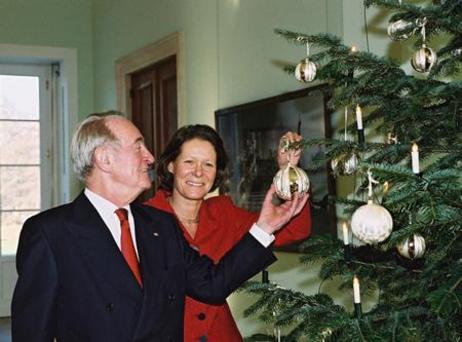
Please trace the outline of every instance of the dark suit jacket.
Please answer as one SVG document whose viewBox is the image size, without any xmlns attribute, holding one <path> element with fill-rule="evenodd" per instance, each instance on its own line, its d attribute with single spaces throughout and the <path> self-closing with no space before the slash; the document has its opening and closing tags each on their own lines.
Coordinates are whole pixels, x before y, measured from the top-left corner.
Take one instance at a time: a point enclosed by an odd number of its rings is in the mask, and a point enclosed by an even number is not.
<svg viewBox="0 0 462 342">
<path fill-rule="evenodd" d="M 74 202 L 41 213 L 27 220 L 21 233 L 17 256 L 18 281 L 14 293 L 12 305 L 12 332 L 13 342 L 53 341 L 54 336 L 59 341 L 113 342 L 146 341 L 183 341 L 183 315 L 185 294 L 202 301 L 213 303 L 222 303 L 228 295 L 244 281 L 275 260 L 274 255 L 249 234 L 215 266 L 208 258 L 202 257 L 188 246 L 173 217 L 168 214 L 140 204 L 132 204 L 131 209 L 135 219 L 137 242 L 143 280 L 143 290 L 139 287 L 107 227 L 85 195 L 81 194 Z"/>
</svg>

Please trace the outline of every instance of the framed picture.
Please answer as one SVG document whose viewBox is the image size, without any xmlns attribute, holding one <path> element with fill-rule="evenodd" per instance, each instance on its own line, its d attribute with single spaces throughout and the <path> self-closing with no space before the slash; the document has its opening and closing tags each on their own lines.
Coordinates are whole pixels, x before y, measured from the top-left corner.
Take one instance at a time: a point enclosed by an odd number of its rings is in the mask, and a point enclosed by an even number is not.
<svg viewBox="0 0 462 342">
<path fill-rule="evenodd" d="M 235 204 L 249 210 L 258 211 L 275 174 L 278 170 L 276 155 L 280 137 L 288 131 L 298 132 L 306 139 L 331 137 L 331 114 L 327 108 L 326 104 L 330 97 L 330 88 L 326 85 L 317 86 L 227 108 L 216 110 L 215 117 L 217 130 L 223 139 L 230 161 L 230 181 L 227 189 L 221 189 L 221 193 L 226 192 L 232 197 Z M 315 146 L 303 150 L 299 166 L 306 171 L 310 179 L 310 195 L 312 219 L 312 234 L 327 233 L 336 234 L 336 226 L 335 209 L 328 204 L 328 194 L 335 194 L 335 185 L 334 180 L 325 163 L 318 163 L 325 151 L 324 146 Z"/>
</svg>

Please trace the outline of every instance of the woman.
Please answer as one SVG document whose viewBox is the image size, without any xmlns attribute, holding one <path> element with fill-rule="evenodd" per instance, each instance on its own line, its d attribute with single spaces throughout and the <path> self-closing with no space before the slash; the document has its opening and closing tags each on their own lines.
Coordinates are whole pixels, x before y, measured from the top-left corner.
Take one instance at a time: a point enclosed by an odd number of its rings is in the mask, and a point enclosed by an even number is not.
<svg viewBox="0 0 462 342">
<path fill-rule="evenodd" d="M 214 129 L 205 125 L 192 125 L 180 128 L 173 136 L 157 162 L 157 172 L 159 183 L 157 194 L 147 202 L 147 204 L 175 215 L 183 232 L 190 245 L 217 262 L 247 232 L 258 217 L 258 214 L 236 207 L 228 196 L 218 196 L 205 199 L 206 195 L 215 190 L 226 181 L 228 159 L 221 139 Z M 184 341 L 234 342 L 243 341 L 227 304 L 219 305 L 208 305 L 187 297 L 185 304 L 185 334 Z M 297 217 L 275 235 L 275 245 L 278 246 L 306 238 L 311 231 L 311 216 L 307 205 Z M 278 161 L 280 168 L 286 164 L 289 158 L 287 150 L 281 149 L 278 154 Z M 301 136 L 289 132 L 283 137 L 291 142 L 300 140 Z M 291 164 L 297 164 L 300 157 L 300 151 L 290 154 Z"/>
</svg>

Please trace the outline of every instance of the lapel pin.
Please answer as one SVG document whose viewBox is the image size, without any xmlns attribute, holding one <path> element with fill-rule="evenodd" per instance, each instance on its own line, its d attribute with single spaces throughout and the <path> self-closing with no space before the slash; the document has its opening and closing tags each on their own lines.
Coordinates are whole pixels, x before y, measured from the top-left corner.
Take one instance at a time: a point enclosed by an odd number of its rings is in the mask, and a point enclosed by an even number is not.
<svg viewBox="0 0 462 342">
<path fill-rule="evenodd" d="M 156 232 L 155 232 L 152 234 L 156 237 L 157 237 L 160 235 Z"/>
</svg>

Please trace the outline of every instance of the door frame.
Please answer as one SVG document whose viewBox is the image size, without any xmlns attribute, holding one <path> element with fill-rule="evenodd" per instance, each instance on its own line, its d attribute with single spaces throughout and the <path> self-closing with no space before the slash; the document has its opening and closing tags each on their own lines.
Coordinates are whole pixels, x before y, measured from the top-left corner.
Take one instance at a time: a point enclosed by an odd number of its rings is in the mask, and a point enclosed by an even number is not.
<svg viewBox="0 0 462 342">
<path fill-rule="evenodd" d="M 122 57 L 116 61 L 115 73 L 116 77 L 117 103 L 118 110 L 126 114 L 130 119 L 132 115 L 130 91 L 131 87 L 131 74 L 171 56 L 176 55 L 177 75 L 177 86 L 178 126 L 183 126 L 186 122 L 186 107 L 185 84 L 185 75 L 184 34 L 181 32 L 176 32 L 155 42 L 147 45 Z"/>
</svg>

